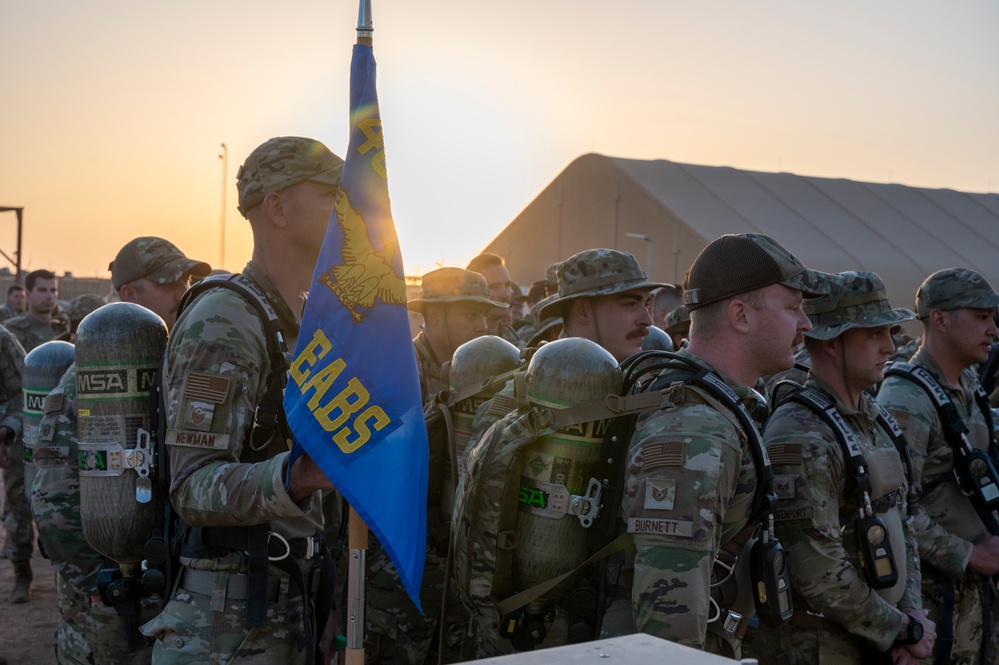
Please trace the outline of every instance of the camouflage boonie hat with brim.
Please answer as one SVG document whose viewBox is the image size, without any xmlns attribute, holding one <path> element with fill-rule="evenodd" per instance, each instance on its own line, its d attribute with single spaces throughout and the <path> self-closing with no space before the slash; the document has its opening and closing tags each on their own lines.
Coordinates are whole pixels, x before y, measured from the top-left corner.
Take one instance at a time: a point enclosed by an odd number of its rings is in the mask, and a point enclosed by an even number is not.
<svg viewBox="0 0 999 665">
<path fill-rule="evenodd" d="M 935 272 L 924 281 L 917 291 L 916 298 L 916 315 L 921 319 L 927 318 L 932 310 L 937 309 L 947 311 L 965 308 L 988 309 L 999 307 L 999 296 L 983 276 L 972 270 L 964 268 L 952 268 Z"/>
<path fill-rule="evenodd" d="M 447 267 L 426 273 L 422 279 L 420 297 L 411 299 L 406 303 L 409 309 L 422 314 L 426 304 L 441 304 L 463 302 L 469 302 L 482 305 L 485 310 L 497 307 L 507 308 L 508 304 L 494 301 L 489 298 L 489 290 L 487 282 L 481 274 L 455 267 Z"/>
<path fill-rule="evenodd" d="M 763 234 L 731 234 L 721 236 L 707 245 L 696 258 L 689 271 L 685 285 L 684 302 L 688 312 L 745 293 L 779 283 L 801 292 L 805 298 L 812 298 L 829 292 L 829 274 L 806 269 L 802 263 L 773 239 Z"/>
<path fill-rule="evenodd" d="M 210 264 L 187 258 L 175 245 L 164 239 L 156 237 L 139 237 L 127 243 L 119 252 L 108 268 L 112 275 L 113 286 L 118 290 L 123 285 L 139 279 L 147 279 L 158 284 L 171 284 L 190 274 L 196 277 L 204 277 L 211 273 Z"/>
<path fill-rule="evenodd" d="M 669 313 L 665 318 L 664 323 L 664 331 L 671 335 L 688 332 L 691 324 L 690 317 L 685 306 L 680 305 Z"/>
<path fill-rule="evenodd" d="M 592 249 L 580 252 L 562 262 L 556 270 L 558 285 L 558 300 L 548 304 L 540 310 L 539 316 L 542 320 L 548 317 L 561 315 L 561 303 L 572 299 L 614 294 L 640 288 L 652 289 L 672 285 L 649 281 L 646 274 L 640 267 L 634 256 L 628 253 L 610 249 Z"/>
<path fill-rule="evenodd" d="M 260 203 L 268 192 L 277 192 L 306 180 L 336 186 L 340 184 L 344 161 L 318 140 L 300 137 L 277 137 L 267 141 L 251 152 L 237 172 L 238 210 L 245 217 L 248 211 Z"/>
<path fill-rule="evenodd" d="M 887 290 L 881 278 L 873 272 L 850 271 L 837 274 L 835 281 L 830 281 L 830 293 L 804 302 L 803 308 L 814 329 L 805 333 L 806 337 L 819 340 L 831 340 L 854 328 L 870 328 L 888 325 L 893 326 L 916 318 L 913 311 L 903 308 L 892 309 L 888 299 Z"/>
</svg>

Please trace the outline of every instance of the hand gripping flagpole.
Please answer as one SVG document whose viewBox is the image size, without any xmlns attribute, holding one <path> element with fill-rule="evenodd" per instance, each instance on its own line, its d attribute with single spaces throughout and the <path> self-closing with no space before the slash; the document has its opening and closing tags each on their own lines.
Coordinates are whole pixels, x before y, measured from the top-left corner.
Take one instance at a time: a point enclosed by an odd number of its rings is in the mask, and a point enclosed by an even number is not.
<svg viewBox="0 0 999 665">
<path fill-rule="evenodd" d="M 368 527 L 352 505 L 349 510 L 349 528 L 348 597 L 347 601 L 348 619 L 347 646 L 345 656 L 346 665 L 364 665 L 365 659 L 364 643 L 366 587 L 366 552 L 368 545 Z M 356 35 L 358 44 L 371 44 L 373 31 L 372 20 L 371 0 L 359 0 L 358 22 Z"/>
</svg>

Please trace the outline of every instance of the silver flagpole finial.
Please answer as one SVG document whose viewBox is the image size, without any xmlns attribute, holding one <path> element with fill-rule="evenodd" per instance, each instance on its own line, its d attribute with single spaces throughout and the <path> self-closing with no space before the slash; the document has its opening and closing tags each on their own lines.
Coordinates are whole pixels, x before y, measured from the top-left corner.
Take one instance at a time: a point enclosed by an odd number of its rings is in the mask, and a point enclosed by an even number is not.
<svg viewBox="0 0 999 665">
<path fill-rule="evenodd" d="M 371 0 L 359 0 L 359 7 L 357 33 L 357 37 L 370 39 L 373 34 Z"/>
</svg>

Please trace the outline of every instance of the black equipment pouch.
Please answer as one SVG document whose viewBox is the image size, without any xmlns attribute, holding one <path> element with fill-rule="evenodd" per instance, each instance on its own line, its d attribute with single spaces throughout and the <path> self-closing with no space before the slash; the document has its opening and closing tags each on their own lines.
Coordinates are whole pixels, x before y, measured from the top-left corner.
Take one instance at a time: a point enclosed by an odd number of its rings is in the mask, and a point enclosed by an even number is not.
<svg viewBox="0 0 999 665">
<path fill-rule="evenodd" d="M 770 535 L 773 531 L 772 516 L 770 527 L 753 545 L 751 552 L 751 571 L 757 614 L 763 624 L 775 628 L 781 626 L 792 618 L 793 612 L 790 581 L 786 555 L 779 541 Z"/>
</svg>

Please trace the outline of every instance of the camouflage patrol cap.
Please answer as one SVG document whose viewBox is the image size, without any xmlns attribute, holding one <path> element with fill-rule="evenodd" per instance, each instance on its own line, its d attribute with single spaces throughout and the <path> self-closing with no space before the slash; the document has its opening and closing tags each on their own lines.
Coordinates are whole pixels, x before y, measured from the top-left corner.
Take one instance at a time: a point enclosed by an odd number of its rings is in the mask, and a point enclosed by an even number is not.
<svg viewBox="0 0 999 665">
<path fill-rule="evenodd" d="M 774 284 L 781 284 L 800 291 L 808 299 L 828 292 L 827 274 L 806 269 L 803 264 L 773 239 L 763 234 L 729 234 L 721 236 L 707 245 L 696 258 L 688 273 L 684 294 L 684 303 L 689 312 L 713 303 Z"/>
<path fill-rule="evenodd" d="M 420 298 L 410 299 L 406 305 L 409 309 L 422 314 L 426 304 L 465 302 L 477 303 L 485 308 L 499 307 L 508 308 L 508 304 L 492 301 L 489 297 L 489 290 L 487 282 L 481 274 L 455 267 L 446 267 L 426 273 L 422 279 Z"/>
<path fill-rule="evenodd" d="M 95 294 L 84 294 L 73 299 L 70 303 L 65 312 L 67 318 L 71 323 L 81 321 L 89 314 L 107 303 L 105 299 Z"/>
<path fill-rule="evenodd" d="M 558 300 L 548 304 L 539 311 L 540 319 L 561 315 L 561 303 L 572 299 L 614 294 L 641 288 L 654 289 L 668 284 L 649 281 L 634 256 L 629 253 L 603 248 L 582 251 L 563 261 L 556 270 L 558 285 Z"/>
<path fill-rule="evenodd" d="M 664 323 L 664 331 L 671 335 L 688 332 L 690 328 L 690 317 L 684 305 L 680 305 L 669 313 L 665 318 Z"/>
<path fill-rule="evenodd" d="M 937 309 L 947 311 L 965 308 L 988 309 L 999 307 L 999 296 L 981 274 L 967 268 L 952 268 L 935 272 L 922 283 L 916 293 L 916 313 L 919 319 L 926 319 L 932 310 Z"/>
<path fill-rule="evenodd" d="M 831 340 L 853 328 L 870 328 L 888 325 L 893 326 L 915 318 L 915 314 L 910 310 L 902 308 L 892 309 L 888 301 L 887 290 L 881 278 L 873 272 L 850 271 L 838 273 L 835 280 L 830 280 L 830 293 L 807 301 L 803 307 L 814 329 L 806 333 L 806 337 L 819 340 Z"/>
<path fill-rule="evenodd" d="M 333 153 L 321 142 L 313 139 L 298 137 L 277 137 L 267 141 L 251 152 L 237 172 L 238 209 L 245 218 L 248 211 L 261 202 L 267 193 L 280 191 L 288 187 L 307 180 L 335 186 L 339 185 L 344 163 L 342 159 Z"/>
<path fill-rule="evenodd" d="M 123 285 L 142 278 L 161 284 L 172 284 L 188 274 L 200 277 L 206 277 L 211 271 L 209 264 L 187 258 L 176 246 L 164 239 L 156 237 L 139 237 L 126 244 L 119 252 L 108 268 L 111 272 L 113 285 L 117 290 Z"/>
</svg>

